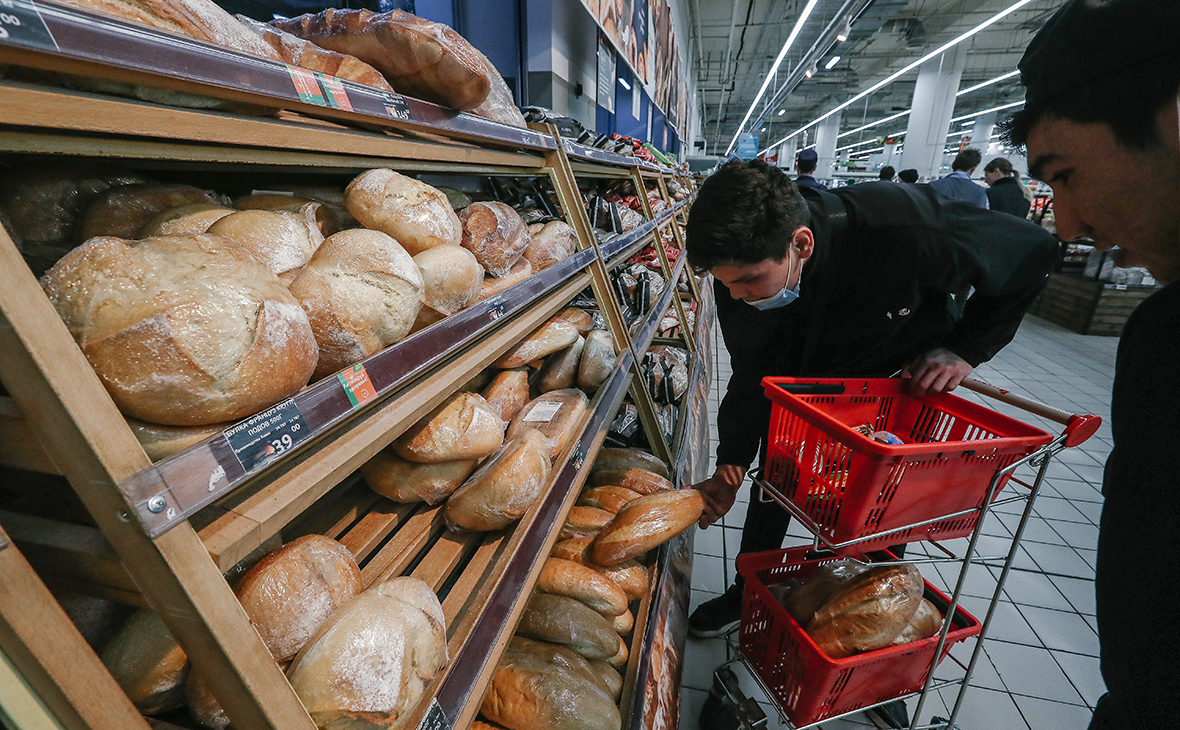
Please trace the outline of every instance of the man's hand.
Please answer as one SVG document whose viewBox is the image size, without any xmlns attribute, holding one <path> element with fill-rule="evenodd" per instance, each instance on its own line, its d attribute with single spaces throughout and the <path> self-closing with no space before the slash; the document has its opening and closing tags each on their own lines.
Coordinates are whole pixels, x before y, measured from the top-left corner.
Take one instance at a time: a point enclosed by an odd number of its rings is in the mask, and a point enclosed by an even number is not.
<svg viewBox="0 0 1180 730">
<path fill-rule="evenodd" d="M 746 469 L 732 465 L 719 465 L 716 469 L 713 476 L 693 487 L 701 492 L 705 499 L 705 508 L 698 524 L 703 529 L 713 524 L 727 513 L 734 503 L 737 492 L 744 480 Z"/>
<path fill-rule="evenodd" d="M 928 352 L 913 360 L 904 367 L 901 374 L 902 378 L 908 380 L 907 389 L 911 394 L 922 395 L 929 393 L 938 394 L 953 391 L 973 370 L 972 366 L 949 350 L 940 348 Z"/>
</svg>

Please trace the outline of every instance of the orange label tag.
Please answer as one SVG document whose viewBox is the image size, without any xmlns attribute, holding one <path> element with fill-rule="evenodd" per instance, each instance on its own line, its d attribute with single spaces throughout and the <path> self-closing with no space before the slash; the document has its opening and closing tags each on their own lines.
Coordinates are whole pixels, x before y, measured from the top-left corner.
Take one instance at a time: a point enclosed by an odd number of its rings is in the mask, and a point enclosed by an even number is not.
<svg viewBox="0 0 1180 730">
<path fill-rule="evenodd" d="M 328 105 L 320 89 L 315 72 L 292 65 L 286 64 L 295 89 L 302 102 L 324 106 Z"/>
<path fill-rule="evenodd" d="M 377 394 L 362 363 L 358 363 L 349 368 L 336 374 L 341 383 L 345 393 L 355 409 L 374 399 Z"/>
<path fill-rule="evenodd" d="M 338 78 L 317 72 L 317 75 L 322 83 L 323 88 L 327 93 L 327 102 L 329 106 L 349 111 L 353 110 L 345 88 Z"/>
</svg>

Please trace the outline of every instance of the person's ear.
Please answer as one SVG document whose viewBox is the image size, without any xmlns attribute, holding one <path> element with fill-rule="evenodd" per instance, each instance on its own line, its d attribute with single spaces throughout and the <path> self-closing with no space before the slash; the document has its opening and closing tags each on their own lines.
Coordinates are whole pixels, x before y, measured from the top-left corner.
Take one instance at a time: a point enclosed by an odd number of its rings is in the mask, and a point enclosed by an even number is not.
<svg viewBox="0 0 1180 730">
<path fill-rule="evenodd" d="M 792 242 L 792 247 L 794 247 L 801 261 L 805 261 L 810 258 L 814 250 L 814 235 L 810 228 L 805 226 L 797 229 L 793 235 Z"/>
</svg>

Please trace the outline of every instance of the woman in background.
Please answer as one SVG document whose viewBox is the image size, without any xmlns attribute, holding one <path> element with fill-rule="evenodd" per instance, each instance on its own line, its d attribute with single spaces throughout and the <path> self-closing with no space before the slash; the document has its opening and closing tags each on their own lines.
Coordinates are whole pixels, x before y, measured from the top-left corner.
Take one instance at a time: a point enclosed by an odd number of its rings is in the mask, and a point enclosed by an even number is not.
<svg viewBox="0 0 1180 730">
<path fill-rule="evenodd" d="M 1007 158 L 998 157 L 989 162 L 984 169 L 984 177 L 990 188 L 986 191 L 990 209 L 1011 214 L 1021 218 L 1027 217 L 1031 204 L 1031 196 L 1026 193 L 1026 189 L 1019 181 L 1019 172 L 1015 171 Z"/>
</svg>

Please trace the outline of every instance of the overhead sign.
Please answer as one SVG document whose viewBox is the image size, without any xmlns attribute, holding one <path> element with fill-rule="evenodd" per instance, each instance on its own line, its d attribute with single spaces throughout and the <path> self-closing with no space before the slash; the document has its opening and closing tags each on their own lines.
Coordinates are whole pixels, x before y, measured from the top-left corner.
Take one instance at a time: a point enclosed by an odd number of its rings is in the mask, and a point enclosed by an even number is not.
<svg viewBox="0 0 1180 730">
<path fill-rule="evenodd" d="M 742 159 L 754 159 L 757 157 L 759 138 L 759 134 L 741 134 L 738 138 L 736 152 L 736 156 Z"/>
</svg>

